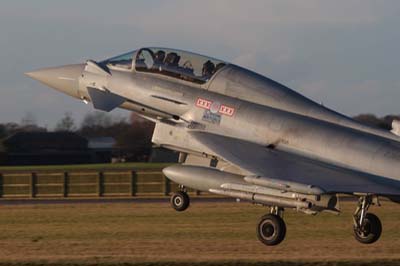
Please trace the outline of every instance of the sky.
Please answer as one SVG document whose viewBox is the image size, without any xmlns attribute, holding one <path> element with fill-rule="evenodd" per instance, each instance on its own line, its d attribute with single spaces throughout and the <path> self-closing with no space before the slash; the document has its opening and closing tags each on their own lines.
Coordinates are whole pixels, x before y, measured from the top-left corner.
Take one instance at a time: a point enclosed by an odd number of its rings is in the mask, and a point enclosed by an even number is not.
<svg viewBox="0 0 400 266">
<path fill-rule="evenodd" d="M 65 112 L 71 112 L 78 124 L 85 114 L 93 110 L 91 106 L 66 96 L 24 76 L 24 72 L 46 67 L 83 62 L 88 59 L 101 60 L 128 51 L 147 46 L 160 46 L 183 49 L 211 56 L 241 65 L 275 80 L 326 106 L 350 116 L 362 113 L 373 113 L 379 115 L 400 114 L 400 0 L 337 0 L 333 1 L 311 0 L 252 0 L 246 1 L 224 0 L 178 1 L 79 0 L 60 1 L 56 0 L 0 0 L 0 123 L 19 122 L 29 114 L 33 114 L 39 124 L 51 128 L 62 118 Z M 112 111 L 119 115 L 128 115 L 128 111 Z"/>
</svg>

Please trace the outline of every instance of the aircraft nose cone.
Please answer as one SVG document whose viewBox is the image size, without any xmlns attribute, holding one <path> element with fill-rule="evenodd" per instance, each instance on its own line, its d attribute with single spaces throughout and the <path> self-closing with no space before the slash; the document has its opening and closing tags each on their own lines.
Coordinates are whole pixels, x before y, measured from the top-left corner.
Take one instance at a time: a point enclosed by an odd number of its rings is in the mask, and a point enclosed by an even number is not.
<svg viewBox="0 0 400 266">
<path fill-rule="evenodd" d="M 59 91 L 67 94 L 71 96 L 79 98 L 78 92 L 79 90 L 79 78 L 83 71 L 85 66 L 84 64 L 75 64 L 73 65 L 68 65 L 57 67 L 48 68 L 40 69 L 35 71 L 24 73 L 28 76 L 46 85 Z"/>
</svg>

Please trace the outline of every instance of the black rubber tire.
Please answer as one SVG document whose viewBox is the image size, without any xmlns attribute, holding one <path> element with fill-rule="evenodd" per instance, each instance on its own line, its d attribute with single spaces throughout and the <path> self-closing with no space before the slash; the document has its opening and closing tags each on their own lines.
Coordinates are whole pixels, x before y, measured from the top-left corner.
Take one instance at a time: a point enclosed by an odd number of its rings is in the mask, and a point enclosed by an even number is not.
<svg viewBox="0 0 400 266">
<path fill-rule="evenodd" d="M 180 192 L 176 192 L 171 195 L 170 202 L 171 205 L 175 210 L 180 212 L 185 210 L 189 207 L 190 203 L 190 199 L 186 192 L 178 191 Z"/>
<path fill-rule="evenodd" d="M 283 241 L 285 237 L 286 233 L 286 226 L 284 220 L 280 216 L 269 214 L 262 217 L 257 227 L 257 238 L 264 244 L 268 246 L 272 246 L 277 245 Z"/>
<path fill-rule="evenodd" d="M 354 236 L 356 240 L 363 244 L 371 244 L 375 242 L 380 238 L 382 231 L 382 225 L 380 219 L 375 215 L 371 213 L 367 213 L 365 218 L 363 227 L 360 229 L 354 227 Z"/>
</svg>

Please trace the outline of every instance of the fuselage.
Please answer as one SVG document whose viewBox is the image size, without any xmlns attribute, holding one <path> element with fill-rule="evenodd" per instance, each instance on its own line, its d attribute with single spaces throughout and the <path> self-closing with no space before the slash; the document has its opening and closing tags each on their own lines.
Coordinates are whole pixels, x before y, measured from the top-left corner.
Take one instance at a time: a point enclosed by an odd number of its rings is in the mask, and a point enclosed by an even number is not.
<svg viewBox="0 0 400 266">
<path fill-rule="evenodd" d="M 400 173 L 397 166 L 400 161 L 400 143 L 394 140 L 398 137 L 389 133 L 364 126 L 344 116 L 329 110 L 295 93 L 289 91 L 288 96 L 283 97 L 280 104 L 285 108 L 279 109 L 277 102 L 273 107 L 261 104 L 261 97 L 256 97 L 259 103 L 250 100 L 250 96 L 239 97 L 233 97 L 207 89 L 189 86 L 182 82 L 177 83 L 153 74 L 131 73 L 124 73 L 112 72 L 113 79 L 106 85 L 110 90 L 140 104 L 136 106 L 132 104 L 127 107 L 143 114 L 149 113 L 154 114 L 158 110 L 178 116 L 187 121 L 192 121 L 205 126 L 201 130 L 213 133 L 250 141 L 299 154 L 309 157 L 370 173 L 400 180 Z M 199 99 L 227 106 L 234 109 L 234 115 L 220 115 L 220 121 L 215 122 L 204 120 L 204 113 L 210 111 L 206 108 L 196 104 Z M 294 112 L 295 106 L 303 106 L 298 113 Z M 153 108 L 148 110 L 142 106 L 148 106 Z"/>
<path fill-rule="evenodd" d="M 349 168 L 395 179 L 400 179 L 400 173 L 397 166 L 400 160 L 400 148 L 399 137 L 389 132 L 365 126 L 343 115 L 329 109 L 270 79 L 246 69 L 220 61 L 190 54 L 185 57 L 185 53 L 179 51 L 169 52 L 176 55 L 170 61 L 183 57 L 186 61 L 182 66 L 164 68 L 156 64 L 155 55 L 160 52 L 160 48 L 146 48 L 131 53 L 129 62 L 126 55 L 97 64 L 95 63 L 87 64 L 81 75 L 75 79 L 65 75 L 56 82 L 48 78 L 50 72 L 55 76 L 60 76 L 64 68 L 68 69 L 69 73 L 82 72 L 83 65 L 46 70 L 47 80 L 43 82 L 56 88 L 62 81 L 64 87 L 60 90 L 72 96 L 87 101 L 92 100 L 87 88 L 92 87 L 106 93 L 111 93 L 127 100 L 119 107 L 135 111 L 160 124 L 169 120 L 188 130 L 200 130 L 246 140 L 266 146 L 284 150 Z M 196 74 L 196 62 L 198 58 L 216 63 L 213 74 L 204 79 Z M 147 61 L 149 56 L 153 57 L 150 68 Z M 73 84 L 73 90 L 65 91 L 69 84 Z M 141 55 L 145 52 L 154 55 Z M 188 74 L 189 65 L 192 71 Z M 32 75 L 38 77 L 38 73 Z"/>
</svg>

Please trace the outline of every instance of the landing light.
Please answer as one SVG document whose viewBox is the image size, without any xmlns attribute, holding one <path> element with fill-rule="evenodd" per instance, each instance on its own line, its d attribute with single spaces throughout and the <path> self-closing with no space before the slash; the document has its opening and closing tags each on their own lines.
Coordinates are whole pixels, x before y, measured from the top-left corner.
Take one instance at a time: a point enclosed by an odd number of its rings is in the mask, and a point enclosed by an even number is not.
<svg viewBox="0 0 400 266">
<path fill-rule="evenodd" d="M 82 98 L 83 103 L 88 104 L 89 102 L 86 97 L 82 97 L 81 100 Z"/>
</svg>

